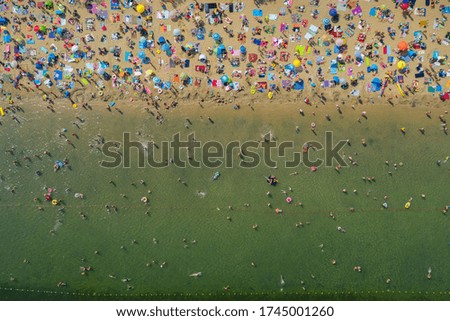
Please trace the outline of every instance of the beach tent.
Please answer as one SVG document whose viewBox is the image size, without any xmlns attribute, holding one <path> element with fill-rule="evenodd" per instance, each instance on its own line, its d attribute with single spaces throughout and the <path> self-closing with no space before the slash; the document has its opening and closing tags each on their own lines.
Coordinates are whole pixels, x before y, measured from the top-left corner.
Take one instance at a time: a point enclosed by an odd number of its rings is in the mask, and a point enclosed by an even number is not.
<svg viewBox="0 0 450 321">
<path fill-rule="evenodd" d="M 1 17 L 0 18 L 0 25 L 4 26 L 8 24 L 8 22 L 9 22 L 7 18 Z"/>
<path fill-rule="evenodd" d="M 160 45 L 164 44 L 165 42 L 166 44 L 166 39 L 162 36 L 160 37 L 159 38 L 157 43 Z"/>
<path fill-rule="evenodd" d="M 145 6 L 141 4 L 138 4 L 136 7 L 136 11 L 140 14 L 142 14 L 145 10 Z"/>
<path fill-rule="evenodd" d="M 55 70 L 54 73 L 54 79 L 55 81 L 62 80 L 63 78 L 63 74 L 61 70 Z"/>
<path fill-rule="evenodd" d="M 406 41 L 400 41 L 398 44 L 398 49 L 401 51 L 406 51 L 408 49 L 408 45 Z"/>
<path fill-rule="evenodd" d="M 382 85 L 382 81 L 378 78 L 374 78 L 371 83 L 372 85 L 372 91 L 377 91 L 381 90 Z"/>
<path fill-rule="evenodd" d="M 110 2 L 110 6 L 111 10 L 119 10 L 120 8 L 120 1 L 118 0 L 111 0 Z M 123 2 L 125 3 L 128 1 L 126 0 Z"/>
<path fill-rule="evenodd" d="M 254 17 L 262 17 L 263 15 L 263 11 L 260 9 L 254 9 L 253 12 L 252 11 Z"/>
<path fill-rule="evenodd" d="M 217 3 L 206 3 L 204 6 L 205 13 L 207 14 L 211 11 L 209 10 L 213 10 L 217 8 Z"/>
<path fill-rule="evenodd" d="M 304 81 L 302 79 L 298 79 L 300 80 L 295 81 L 293 85 L 293 89 L 296 90 L 303 90 L 304 88 Z"/>
</svg>

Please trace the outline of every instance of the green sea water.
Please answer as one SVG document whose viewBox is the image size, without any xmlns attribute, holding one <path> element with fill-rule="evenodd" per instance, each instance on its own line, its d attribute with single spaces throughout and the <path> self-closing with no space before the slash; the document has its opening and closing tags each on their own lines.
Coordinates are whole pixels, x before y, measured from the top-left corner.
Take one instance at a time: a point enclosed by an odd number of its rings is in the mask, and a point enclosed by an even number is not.
<svg viewBox="0 0 450 321">
<path fill-rule="evenodd" d="M 366 106 L 368 118 L 356 121 L 363 109 L 353 110 L 345 106 L 342 116 L 330 109 L 316 109 L 316 116 L 301 116 L 295 107 L 258 106 L 255 111 L 218 107 L 200 110 L 184 107 L 164 113 L 165 121 L 160 125 L 149 113 L 130 107 L 122 107 L 124 116 L 115 111 L 56 108 L 56 112 L 37 111 L 31 106 L 16 114 L 20 124 L 8 115 L 2 119 L 0 158 L 2 164 L 0 187 L 0 288 L 77 293 L 81 299 L 83 295 L 102 294 L 123 295 L 164 294 L 191 295 L 233 293 L 258 296 L 285 293 L 299 296 L 314 293 L 388 293 L 423 293 L 426 298 L 448 299 L 450 291 L 450 214 L 441 212 L 450 203 L 449 184 L 449 164 L 445 159 L 450 153 L 449 137 L 444 134 L 437 116 L 443 109 L 435 108 L 430 120 L 420 108 Z M 198 141 L 216 140 L 225 144 L 231 141 L 259 140 L 270 130 L 277 142 L 294 141 L 299 151 L 304 142 L 312 139 L 323 142 L 325 131 L 333 131 L 334 139 L 350 139 L 340 154 L 353 157 L 359 164 L 336 171 L 334 167 L 320 167 L 316 173 L 303 166 L 287 169 L 282 163 L 289 157 L 273 156 L 278 163 L 275 169 L 262 164 L 255 168 L 179 168 L 171 164 L 165 168 L 137 168 L 136 153 L 132 153 L 132 168 L 103 169 L 98 163 L 105 158 L 97 148 L 98 133 L 106 140 L 120 141 L 124 131 L 137 141 L 153 141 L 159 146 L 178 132 L 184 137 L 193 132 Z M 49 186 L 54 189 L 52 196 L 63 202 L 56 207 L 45 201 L 44 194 Z M 54 172 L 53 161 L 68 158 L 70 167 Z M 278 186 L 268 186 L 263 176 L 276 175 L 279 180 Z M 64 127 L 75 148 L 58 136 Z M 317 123 L 317 136 L 310 131 L 310 122 Z M 292 204 L 286 204 L 284 191 L 293 198 Z M 413 200 L 410 210 L 403 207 L 411 196 Z M 217 180 L 210 179 L 217 169 L 222 173 Z M 381 205 L 386 194 L 389 207 L 384 210 Z M 80 266 L 93 268 L 82 276 Z M 363 181 L 362 177 L 376 177 L 374 182 Z M 202 272 L 201 278 L 189 277 L 195 272 Z M 331 114 L 331 122 L 323 119 L 326 112 Z M 142 196 L 148 197 L 149 205 L 141 203 Z M 84 199 L 75 198 L 74 193 L 84 193 Z M 240 161 L 236 151 L 232 155 L 234 162 Z M 362 272 L 354 272 L 353 266 L 361 266 Z M 366 148 L 359 142 L 363 138 L 368 142 Z M 283 214 L 275 214 L 275 208 L 282 208 Z M 401 134 L 399 127 L 406 127 L 406 135 Z M 337 226 L 343 227 L 347 233 L 338 232 Z M 65 282 L 67 287 L 57 287 L 58 282 Z M 426 279 L 429 267 L 433 278 Z M 425 136 L 417 130 L 425 127 Z M 42 154 L 47 149 L 52 156 Z"/>
</svg>

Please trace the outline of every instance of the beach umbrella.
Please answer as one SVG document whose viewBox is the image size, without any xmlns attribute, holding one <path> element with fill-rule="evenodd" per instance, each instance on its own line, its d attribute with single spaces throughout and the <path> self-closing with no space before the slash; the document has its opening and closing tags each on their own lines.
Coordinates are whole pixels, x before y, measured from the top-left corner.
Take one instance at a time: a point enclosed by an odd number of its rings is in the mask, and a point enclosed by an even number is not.
<svg viewBox="0 0 450 321">
<path fill-rule="evenodd" d="M 39 26 L 38 27 L 37 25 L 33 28 L 34 32 L 39 32 L 40 29 Z"/>
<path fill-rule="evenodd" d="M 221 78 L 222 83 L 226 84 L 228 82 L 229 78 L 227 75 L 223 75 Z"/>
<path fill-rule="evenodd" d="M 160 43 L 160 45 L 165 43 L 166 41 L 164 37 L 162 35 L 160 38 L 159 36 L 158 43 L 159 45 Z"/>
<path fill-rule="evenodd" d="M 141 4 L 138 4 L 136 7 L 136 11 L 140 14 L 142 14 L 145 10 L 145 6 Z"/>
<path fill-rule="evenodd" d="M 174 29 L 173 31 L 173 35 L 176 36 L 180 36 L 181 34 L 181 33 L 180 29 Z"/>
<path fill-rule="evenodd" d="M 293 62 L 293 66 L 296 68 L 300 67 L 301 65 L 301 61 L 299 59 L 295 59 Z"/>
<path fill-rule="evenodd" d="M 71 52 L 75 52 L 78 51 L 79 47 L 77 45 L 73 45 L 75 46 L 72 46 L 71 50 L 73 51 Z"/>
<path fill-rule="evenodd" d="M 16 68 L 18 64 L 16 60 L 13 60 L 10 64 L 11 68 Z"/>
<path fill-rule="evenodd" d="M 200 54 L 199 57 L 199 61 L 203 62 L 207 60 L 207 58 L 205 54 Z"/>
<path fill-rule="evenodd" d="M 64 13 L 64 12 L 60 10 L 56 10 L 55 13 L 57 15 L 63 15 Z"/>
<path fill-rule="evenodd" d="M 326 26 L 330 25 L 331 23 L 330 19 L 328 18 L 324 18 L 322 21 L 322 23 Z"/>
<path fill-rule="evenodd" d="M 401 60 L 399 60 L 398 64 L 397 62 L 397 67 L 399 70 L 403 70 L 406 66 L 406 65 L 405 61 Z"/>
<path fill-rule="evenodd" d="M 408 49 L 408 45 L 407 42 L 403 41 L 400 41 L 398 44 L 398 49 L 402 51 L 404 51 Z"/>
<path fill-rule="evenodd" d="M 246 54 L 247 52 L 247 50 L 245 46 L 240 46 L 241 55 L 242 54 Z"/>
<path fill-rule="evenodd" d="M 6 18 L 2 17 L 0 17 L 0 25 L 7 25 L 8 24 L 8 20 Z"/>
<path fill-rule="evenodd" d="M 53 8 L 53 2 L 49 0 L 45 2 L 45 7 L 49 8 L 49 9 Z"/>
<path fill-rule="evenodd" d="M 337 10 L 333 8 L 331 10 L 330 8 L 329 15 L 332 17 L 334 17 L 338 15 Z"/>
<path fill-rule="evenodd" d="M 401 9 L 405 11 L 409 8 L 409 4 L 407 3 L 402 3 L 401 8 L 403 8 Z"/>
<path fill-rule="evenodd" d="M 56 29 L 56 33 L 59 35 L 61 35 L 63 32 L 63 28 L 59 27 Z"/>
<path fill-rule="evenodd" d="M 153 81 L 155 84 L 159 84 L 161 81 L 161 79 L 157 77 L 153 77 Z"/>
<path fill-rule="evenodd" d="M 293 71 L 295 68 L 296 67 L 292 64 L 287 64 L 285 67 L 286 71 L 287 70 Z"/>
<path fill-rule="evenodd" d="M 44 33 L 47 31 L 47 27 L 45 25 L 41 25 L 39 28 L 39 32 L 40 31 Z"/>
<path fill-rule="evenodd" d="M 222 38 L 221 37 L 218 33 L 214 33 L 212 37 L 214 41 L 218 41 Z"/>
</svg>

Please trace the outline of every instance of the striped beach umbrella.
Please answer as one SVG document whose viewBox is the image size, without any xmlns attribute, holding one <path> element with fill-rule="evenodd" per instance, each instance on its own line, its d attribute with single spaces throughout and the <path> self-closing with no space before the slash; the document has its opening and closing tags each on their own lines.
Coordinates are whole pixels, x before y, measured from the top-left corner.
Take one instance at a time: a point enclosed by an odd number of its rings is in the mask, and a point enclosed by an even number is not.
<svg viewBox="0 0 450 321">
<path fill-rule="evenodd" d="M 331 22 L 329 18 L 324 18 L 322 21 L 322 22 L 325 26 L 330 25 Z"/>
</svg>

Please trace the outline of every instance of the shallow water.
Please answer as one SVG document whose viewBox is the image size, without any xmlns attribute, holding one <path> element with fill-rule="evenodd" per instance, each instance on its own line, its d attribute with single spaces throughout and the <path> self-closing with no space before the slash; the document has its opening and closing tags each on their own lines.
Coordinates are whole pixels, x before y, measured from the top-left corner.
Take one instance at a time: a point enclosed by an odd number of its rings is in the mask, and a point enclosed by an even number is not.
<svg viewBox="0 0 450 321">
<path fill-rule="evenodd" d="M 280 275 L 285 279 L 284 292 L 333 291 L 449 291 L 449 216 L 440 211 L 450 202 L 448 191 L 449 163 L 435 164 L 450 154 L 449 138 L 441 132 L 436 109 L 430 121 L 419 108 L 367 107 L 369 120 L 356 121 L 362 111 L 344 110 L 343 116 L 324 108 L 316 110 L 317 116 L 300 116 L 294 107 L 258 107 L 256 112 L 219 107 L 198 111 L 182 108 L 165 114 L 167 120 L 160 125 L 144 111 L 125 109 L 125 116 L 98 109 L 93 111 L 66 109 L 52 113 L 27 107 L 25 113 L 19 113 L 20 125 L 10 119 L 2 121 L 1 163 L 0 229 L 1 287 L 55 290 L 58 282 L 67 282 L 68 290 L 81 293 L 217 293 L 228 285 L 233 291 L 259 293 L 281 290 Z M 351 144 L 342 151 L 357 160 L 359 165 L 341 169 L 340 174 L 333 168 L 320 167 L 314 174 L 307 168 L 285 169 L 280 161 L 277 169 L 261 165 L 254 169 L 232 168 L 177 168 L 172 165 L 162 169 L 147 168 L 137 169 L 135 158 L 130 169 L 105 169 L 98 165 L 103 158 L 97 149 L 89 147 L 100 133 L 106 140 L 120 140 L 123 132 L 128 132 L 138 141 L 154 140 L 157 144 L 178 132 L 184 137 L 193 131 L 200 142 L 215 139 L 224 143 L 234 140 L 261 140 L 261 135 L 271 131 L 278 141 L 294 140 L 298 149 L 309 139 L 322 140 L 326 130 L 333 130 L 335 139 L 350 139 Z M 53 196 L 63 202 L 55 207 L 44 200 L 45 187 L 55 188 Z M 53 161 L 69 158 L 71 169 L 65 168 L 55 173 L 52 167 Z M 275 174 L 281 182 L 275 187 L 267 185 L 263 176 Z M 57 135 L 64 127 L 75 148 Z M 308 129 L 312 120 L 318 124 L 317 137 Z M 293 204 L 287 204 L 282 189 L 294 198 Z M 86 275 L 80 275 L 80 266 L 94 268 Z M 382 209 L 383 195 L 389 195 L 387 210 Z M 216 169 L 222 173 L 217 181 L 210 180 Z M 362 181 L 363 176 L 375 176 L 376 182 Z M 413 200 L 409 211 L 403 208 L 410 196 Z M 326 111 L 333 115 L 331 123 L 323 119 Z M 146 195 L 150 201 L 148 207 L 139 200 Z M 432 280 L 426 280 L 428 267 L 432 267 Z M 188 275 L 202 271 L 203 277 L 193 278 Z M 106 211 L 106 204 L 117 206 L 117 210 Z M 185 129 L 185 117 L 189 117 L 193 123 Z M 84 193 L 85 199 L 75 199 L 74 193 Z M 283 208 L 283 215 L 275 215 L 275 207 Z M 400 134 L 399 127 L 407 127 L 407 135 Z M 426 135 L 418 133 L 418 127 L 426 127 Z M 362 266 L 362 273 L 353 271 L 353 266 Z M 361 137 L 369 143 L 366 148 L 360 144 Z M 345 227 L 346 233 L 339 233 L 337 226 Z M 404 163 L 394 171 L 393 163 Z M 14 148 L 14 155 L 2 152 Z M 33 154 L 40 154 L 42 159 L 32 158 Z M 328 217 L 332 210 L 337 220 Z M 51 157 L 42 154 L 46 150 L 50 151 Z M 207 120 L 208 115 L 214 120 L 214 125 Z M 81 220 L 80 212 L 88 217 Z M 32 201 L 36 196 L 42 203 Z M 303 207 L 293 206 L 300 201 Z M 288 175 L 297 170 L 299 175 Z M 301 221 L 304 227 L 295 227 Z M 82 124 L 75 116 L 83 118 Z M 233 160 L 238 160 L 235 150 Z"/>
</svg>

